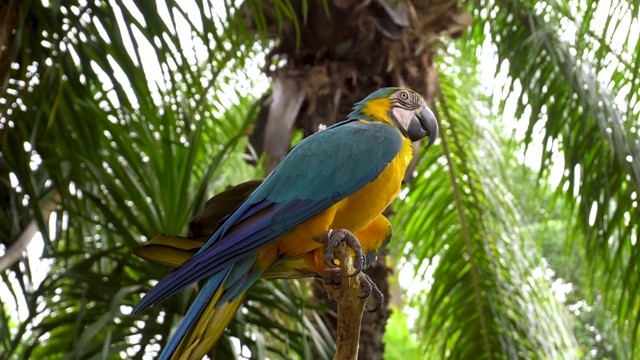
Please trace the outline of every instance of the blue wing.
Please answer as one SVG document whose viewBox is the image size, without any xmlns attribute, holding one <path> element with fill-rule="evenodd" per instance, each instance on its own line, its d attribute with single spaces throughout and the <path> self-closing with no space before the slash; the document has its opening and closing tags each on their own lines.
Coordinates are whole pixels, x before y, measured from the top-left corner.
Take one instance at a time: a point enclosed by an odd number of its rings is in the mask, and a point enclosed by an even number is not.
<svg viewBox="0 0 640 360">
<path fill-rule="evenodd" d="M 280 164 L 264 181 L 229 217 L 225 222 L 209 239 L 196 255 L 159 282 L 141 301 L 133 311 L 138 313 L 189 285 L 206 277 L 214 275 L 219 279 L 226 278 L 225 282 L 215 281 L 227 290 L 235 285 L 245 290 L 249 286 L 241 274 L 247 274 L 260 247 L 275 241 L 292 229 L 317 215 L 342 199 L 354 193 L 377 178 L 399 152 L 402 146 L 402 136 L 393 126 L 374 122 L 347 121 L 332 126 L 303 140 L 293 147 Z M 211 289 L 209 298 L 215 292 Z M 229 281 L 235 275 L 234 281 Z"/>
</svg>

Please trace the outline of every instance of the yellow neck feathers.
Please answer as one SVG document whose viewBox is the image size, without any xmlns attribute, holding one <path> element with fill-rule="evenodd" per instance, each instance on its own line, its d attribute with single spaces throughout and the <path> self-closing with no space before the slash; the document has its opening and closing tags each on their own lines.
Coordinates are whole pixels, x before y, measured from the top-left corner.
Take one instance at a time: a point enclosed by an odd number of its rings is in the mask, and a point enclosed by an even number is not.
<svg viewBox="0 0 640 360">
<path fill-rule="evenodd" d="M 391 125 L 395 125 L 388 115 L 388 112 L 391 106 L 391 100 L 387 98 L 378 98 L 365 103 L 362 109 L 362 113 L 366 116 L 371 117 L 381 122 L 387 123 Z"/>
</svg>

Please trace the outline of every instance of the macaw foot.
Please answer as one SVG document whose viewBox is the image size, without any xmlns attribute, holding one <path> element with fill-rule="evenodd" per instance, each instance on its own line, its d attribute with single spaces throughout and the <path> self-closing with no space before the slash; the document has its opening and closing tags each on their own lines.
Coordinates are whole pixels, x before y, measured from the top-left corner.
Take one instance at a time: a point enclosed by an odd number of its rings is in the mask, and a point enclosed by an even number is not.
<svg viewBox="0 0 640 360">
<path fill-rule="evenodd" d="M 376 312 L 381 308 L 384 301 L 384 297 L 383 293 L 379 290 L 377 286 L 369 276 L 363 273 L 360 273 L 360 283 L 363 290 L 363 294 L 359 297 L 363 298 L 367 298 L 372 295 L 375 305 L 372 309 L 364 308 L 369 312 Z"/>
<path fill-rule="evenodd" d="M 345 242 L 347 245 L 353 252 L 355 256 L 353 263 L 355 270 L 354 274 L 348 274 L 346 275 L 352 277 L 361 273 L 363 267 L 365 262 L 365 255 L 361 245 L 356 236 L 346 229 L 333 230 L 329 229 L 326 234 L 318 241 L 327 244 L 327 249 L 325 253 L 324 260 L 326 265 L 332 268 L 338 267 L 338 265 L 335 261 L 335 249 L 340 243 Z"/>
<path fill-rule="evenodd" d="M 375 306 L 371 309 L 365 308 L 368 312 L 376 312 L 381 308 L 384 301 L 384 296 L 375 283 L 371 279 L 369 276 L 362 272 L 358 274 L 362 291 L 362 294 L 358 296 L 358 298 L 365 299 L 371 296 L 375 302 Z M 341 288 L 342 274 L 340 269 L 333 268 L 325 270 L 324 277 L 326 282 L 327 280 L 335 290 Z M 339 299 L 331 299 L 336 301 Z"/>
</svg>

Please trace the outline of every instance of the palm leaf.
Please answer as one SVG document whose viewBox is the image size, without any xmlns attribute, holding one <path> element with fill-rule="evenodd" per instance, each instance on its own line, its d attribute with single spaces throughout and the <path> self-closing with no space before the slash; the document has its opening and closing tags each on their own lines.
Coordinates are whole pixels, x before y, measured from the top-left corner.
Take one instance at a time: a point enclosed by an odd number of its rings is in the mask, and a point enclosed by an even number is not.
<svg viewBox="0 0 640 360">
<path fill-rule="evenodd" d="M 536 334 L 563 316 L 542 278 L 534 288 L 529 275 L 541 265 L 529 235 L 513 225 L 526 222 L 526 217 L 518 213 L 512 199 L 518 196 L 505 190 L 504 168 L 513 168 L 497 155 L 504 147 L 478 117 L 473 104 L 463 102 L 473 95 L 461 90 L 459 77 L 465 76 L 465 91 L 476 70 L 472 61 L 470 70 L 465 67 L 481 48 L 486 34 L 498 57 L 496 69 L 497 78 L 506 75 L 506 85 L 498 93 L 499 111 L 507 113 L 515 101 L 516 115 L 527 123 L 523 143 L 532 151 L 542 151 L 541 178 L 549 175 L 553 159 L 560 154 L 565 170 L 557 193 L 566 199 L 566 216 L 573 217 L 568 252 L 577 244 L 587 265 L 593 293 L 604 295 L 605 307 L 613 309 L 621 338 L 631 339 L 631 345 L 621 340 L 617 345 L 619 355 L 633 357 L 636 351 L 639 325 L 637 286 L 637 225 L 629 220 L 638 217 L 636 199 L 639 188 L 637 123 L 630 120 L 638 117 L 637 95 L 638 44 L 626 29 L 639 8 L 637 3 L 588 4 L 577 9 L 564 2 L 542 2 L 509 1 L 491 3 L 475 10 L 476 20 L 456 61 L 465 64 L 451 80 L 451 67 L 443 67 L 442 95 L 438 107 L 443 120 L 443 145 L 446 162 L 439 162 L 431 157 L 439 155 L 431 150 L 424 156 L 422 172 L 426 178 L 417 180 L 400 212 L 406 240 L 406 255 L 409 261 L 419 261 L 426 257 L 435 272 L 431 290 L 419 298 L 429 304 L 422 312 L 421 329 L 433 348 L 429 356 L 450 356 L 450 352 L 479 351 L 487 358 L 508 357 L 575 357 L 573 342 L 562 323 L 556 323 L 554 341 L 546 346 Z M 521 325 L 533 319 L 537 319 L 530 327 Z M 425 206 L 420 199 L 429 199 L 430 206 Z M 481 331 L 473 333 L 466 323 Z M 441 175 L 448 172 L 450 182 Z"/>
<path fill-rule="evenodd" d="M 543 276 L 546 267 L 537 251 L 531 235 L 521 230 L 522 217 L 508 189 L 503 167 L 506 162 L 501 150 L 505 147 L 489 119 L 483 116 L 476 103 L 488 100 L 468 89 L 479 89 L 475 46 L 451 47 L 459 54 L 454 67 L 452 58 L 443 58 L 440 74 L 441 94 L 435 101 L 442 126 L 441 145 L 420 153 L 421 159 L 416 171 L 418 175 L 405 198 L 398 206 L 396 222 L 406 262 L 413 263 L 416 269 L 424 269 L 417 275 L 424 276 L 426 269 L 433 272 L 427 291 L 421 292 L 411 301 L 421 310 L 417 326 L 425 359 L 446 357 L 484 359 L 519 358 L 576 358 L 576 345 L 567 323 L 562 305 L 556 301 L 548 279 Z"/>
<path fill-rule="evenodd" d="M 513 99 L 518 99 L 516 115 L 527 123 L 525 145 L 535 142 L 543 144 L 541 176 L 547 175 L 557 151 L 562 157 L 565 171 L 558 189 L 566 200 L 568 216 L 574 216 L 575 232 L 571 238 L 582 249 L 595 292 L 604 295 L 606 307 L 615 309 L 614 314 L 619 321 L 620 334 L 631 341 L 632 351 L 637 352 L 640 333 L 640 299 L 637 295 L 640 251 L 636 245 L 639 225 L 629 220 L 640 216 L 635 198 L 640 191 L 640 148 L 636 120 L 640 111 L 637 94 L 640 57 L 640 44 L 630 36 L 635 31 L 628 24 L 638 14 L 639 2 L 590 3 L 575 9 L 566 2 L 553 1 L 544 3 L 512 2 L 495 2 L 489 11 L 497 14 L 491 19 L 480 17 L 479 28 L 491 22 L 490 38 L 496 47 L 499 62 L 505 64 L 509 78 L 501 110 Z M 533 128 L 541 124 L 543 135 L 535 134 Z M 541 135 L 543 140 L 533 139 Z M 557 144 L 557 150 L 550 144 Z"/>
<path fill-rule="evenodd" d="M 246 164 L 243 156 L 249 125 L 257 110 L 254 77 L 245 73 L 261 47 L 247 30 L 238 5 L 227 1 L 224 14 L 215 2 L 180 2 L 150 3 L 146 1 L 92 3 L 25 1 L 10 48 L 29 49 L 12 54 L 13 65 L 3 83 L 8 89 L 2 93 L 2 147 L 2 193 L 14 205 L 1 213 L 9 226 L 2 225 L 2 243 L 9 247 L 32 220 L 37 222 L 46 240 L 44 258 L 53 262 L 46 280 L 35 284 L 29 269 L 37 264 L 26 259 L 1 274 L 15 303 L 25 300 L 29 309 L 26 319 L 15 320 L 15 314 L 6 315 L 4 298 L 2 315 L 12 327 L 0 328 L 6 336 L 0 344 L 0 358 L 62 356 L 73 358 L 138 357 L 147 352 L 158 351 L 192 295 L 187 291 L 138 319 L 130 316 L 131 307 L 149 287 L 149 280 L 160 278 L 164 272 L 130 254 L 132 248 L 160 232 L 183 234 L 192 215 L 201 208 L 211 192 L 256 175 L 259 170 Z M 331 342 L 315 343 L 298 332 L 318 325 L 306 319 L 307 313 L 289 308 L 272 311 L 285 319 L 277 337 L 296 345 L 285 353 L 318 351 Z M 59 194 L 51 233 L 39 209 L 51 196 L 46 194 Z M 272 317 L 258 316 L 247 320 L 256 334 L 279 324 Z M 230 332 L 258 352 L 255 338 L 245 330 Z M 278 288 L 271 284 L 257 287 L 256 291 Z M 249 308 L 252 315 L 270 308 Z M 291 304 L 303 309 L 301 300 Z M 26 142 L 33 150 L 23 151 Z"/>
</svg>

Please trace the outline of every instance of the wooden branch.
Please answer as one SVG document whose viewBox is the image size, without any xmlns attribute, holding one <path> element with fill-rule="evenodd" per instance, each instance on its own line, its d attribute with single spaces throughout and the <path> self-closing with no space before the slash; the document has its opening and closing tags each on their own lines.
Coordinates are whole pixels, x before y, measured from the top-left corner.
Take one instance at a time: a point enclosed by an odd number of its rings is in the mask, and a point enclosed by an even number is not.
<svg viewBox="0 0 640 360">
<path fill-rule="evenodd" d="M 323 273 L 324 288 L 329 297 L 337 302 L 337 312 L 338 326 L 336 334 L 336 343 L 337 349 L 333 360 L 356 360 L 358 356 L 359 341 L 362 317 L 367 300 L 367 298 L 361 298 L 363 291 L 361 287 L 359 276 L 350 277 L 345 274 L 353 274 L 355 271 L 351 254 L 346 243 L 343 242 L 337 246 L 335 253 L 335 257 L 339 262 L 340 266 L 337 268 L 329 268 Z"/>
<path fill-rule="evenodd" d="M 0 256 L 0 272 L 3 272 L 25 256 L 26 256 L 25 252 L 28 246 L 38 231 L 48 231 L 48 229 L 40 229 L 36 218 L 33 218 L 22 230 L 15 241 L 9 246 L 4 255 Z M 60 200 L 60 196 L 58 192 L 55 192 L 52 196 L 44 200 L 40 208 L 42 217 L 46 226 L 47 224 L 48 226 L 50 214 L 55 210 L 57 205 Z"/>
</svg>

